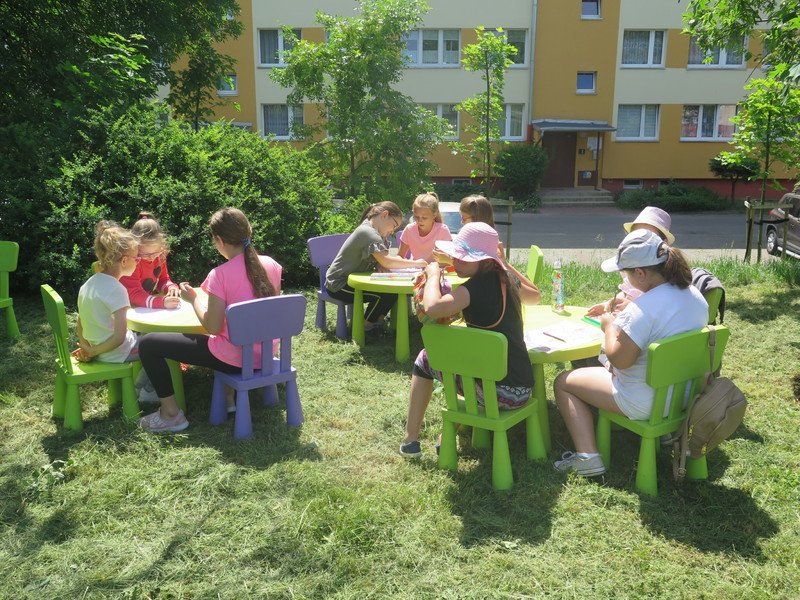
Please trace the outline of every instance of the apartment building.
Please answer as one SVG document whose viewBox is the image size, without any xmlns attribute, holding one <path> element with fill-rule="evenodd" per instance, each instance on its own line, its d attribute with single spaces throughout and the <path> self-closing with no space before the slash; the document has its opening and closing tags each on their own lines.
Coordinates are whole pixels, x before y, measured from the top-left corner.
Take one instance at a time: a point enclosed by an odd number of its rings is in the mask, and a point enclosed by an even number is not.
<svg viewBox="0 0 800 600">
<path fill-rule="evenodd" d="M 482 89 L 479 74 L 466 72 L 460 65 L 461 50 L 476 40 L 475 27 L 503 28 L 519 52 L 506 77 L 503 139 L 516 143 L 541 143 L 552 159 L 543 187 L 602 187 L 613 191 L 636 187 L 650 187 L 672 178 L 727 190 L 727 183 L 714 179 L 708 168 L 708 160 L 726 148 L 734 128 L 731 122 L 747 79 L 762 76 L 754 61 L 745 61 L 743 45 L 759 53 L 759 40 L 748 39 L 711 51 L 711 63 L 703 62 L 707 54 L 681 33 L 683 4 L 653 0 L 499 0 L 489 3 L 472 0 L 427 0 L 431 8 L 421 28 L 408 35 L 405 53 L 410 62 L 398 89 L 450 121 L 460 137 L 464 135 L 463 118 L 453 106 Z M 287 91 L 269 79 L 270 70 L 281 67 L 287 47 L 281 27 L 291 26 L 302 39 L 324 43 L 325 33 L 315 19 L 316 10 L 350 16 L 358 4 L 351 0 L 323 0 L 290 3 L 267 0 L 243 0 L 238 18 L 244 23 L 244 35 L 222 48 L 237 59 L 237 72 L 231 74 L 234 86 L 225 85 L 217 92 L 238 102 L 239 112 L 228 106 L 217 109 L 218 116 L 259 133 L 292 143 L 292 124 L 319 119 L 316 106 L 293 107 L 286 104 Z M 471 165 L 444 145 L 432 156 L 439 168 L 436 180 L 457 181 L 468 178 Z"/>
</svg>

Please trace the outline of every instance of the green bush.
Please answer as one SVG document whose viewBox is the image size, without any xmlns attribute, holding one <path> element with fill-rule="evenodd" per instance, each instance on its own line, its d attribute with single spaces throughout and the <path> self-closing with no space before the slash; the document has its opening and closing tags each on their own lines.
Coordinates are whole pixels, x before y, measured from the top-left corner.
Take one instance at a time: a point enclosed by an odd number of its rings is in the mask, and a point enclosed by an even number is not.
<svg viewBox="0 0 800 600">
<path fill-rule="evenodd" d="M 166 121 L 163 107 L 149 105 L 133 109 L 121 118 L 107 123 L 101 114 L 87 128 L 106 127 L 105 141 L 62 162 L 60 174 L 48 182 L 51 198 L 51 211 L 42 224 L 42 239 L 29 245 L 40 281 L 48 281 L 71 299 L 83 280 L 88 266 L 94 259 L 92 245 L 94 223 L 101 218 L 110 218 L 130 227 L 140 209 L 153 212 L 171 237 L 170 270 L 174 280 L 200 284 L 209 270 L 222 260 L 210 242 L 206 223 L 212 213 L 223 206 L 235 206 L 245 211 L 253 227 L 253 242 L 259 252 L 270 255 L 284 266 L 284 284 L 295 285 L 313 281 L 316 276 L 308 261 L 306 239 L 327 232 L 333 210 L 328 184 L 315 163 L 305 153 L 264 140 L 258 136 L 219 122 L 195 133 L 178 121 Z"/>
<path fill-rule="evenodd" d="M 525 144 L 510 144 L 501 151 L 496 160 L 496 170 L 509 195 L 519 199 L 526 198 L 533 196 L 537 190 L 549 163 L 548 157 L 544 149 L 537 145 Z"/>
<path fill-rule="evenodd" d="M 672 181 L 655 189 L 630 190 L 621 193 L 616 200 L 620 208 L 630 210 L 640 210 L 647 206 L 656 206 L 668 212 L 687 212 L 720 210 L 726 208 L 728 204 L 726 200 L 706 188 L 688 186 Z"/>
</svg>

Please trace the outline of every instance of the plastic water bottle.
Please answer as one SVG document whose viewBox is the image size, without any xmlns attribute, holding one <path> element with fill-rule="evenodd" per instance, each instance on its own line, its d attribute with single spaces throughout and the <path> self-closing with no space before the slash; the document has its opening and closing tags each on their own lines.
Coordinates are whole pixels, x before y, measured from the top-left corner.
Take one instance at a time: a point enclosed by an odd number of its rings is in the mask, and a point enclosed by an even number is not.
<svg viewBox="0 0 800 600">
<path fill-rule="evenodd" d="M 565 310 L 564 281 L 562 269 L 562 265 L 560 259 L 556 259 L 554 263 L 554 269 L 552 277 L 553 287 L 553 310 L 558 313 L 563 313 Z"/>
</svg>

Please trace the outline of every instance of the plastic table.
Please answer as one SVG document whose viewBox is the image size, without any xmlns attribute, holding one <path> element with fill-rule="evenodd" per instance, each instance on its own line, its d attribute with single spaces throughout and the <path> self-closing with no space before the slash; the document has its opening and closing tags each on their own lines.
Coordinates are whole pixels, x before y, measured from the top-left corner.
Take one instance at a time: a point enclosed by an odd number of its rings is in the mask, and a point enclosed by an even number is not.
<svg viewBox="0 0 800 600">
<path fill-rule="evenodd" d="M 352 338 L 358 345 L 363 347 L 365 343 L 363 291 L 398 294 L 398 299 L 393 312 L 392 322 L 396 322 L 396 333 L 395 356 L 397 362 L 406 362 L 410 357 L 409 331 L 408 320 L 409 316 L 407 297 L 413 293 L 413 279 L 393 280 L 371 280 L 371 273 L 353 273 L 348 278 L 348 285 L 354 289 L 354 305 L 352 323 Z M 447 272 L 446 277 L 454 288 L 468 280 Z"/>
<path fill-rule="evenodd" d="M 175 309 L 156 309 L 140 307 L 129 308 L 126 315 L 128 327 L 131 331 L 142 333 L 167 332 L 205 334 L 207 333 L 197 317 L 191 304 L 182 301 L 180 307 Z M 185 409 L 185 397 L 180 364 L 171 360 L 167 360 L 173 384 L 175 399 L 179 406 Z M 199 296 L 205 297 L 206 293 L 199 288 L 195 288 Z"/>
<path fill-rule="evenodd" d="M 529 349 L 529 357 L 532 364 L 535 382 L 534 387 L 534 393 L 539 400 L 539 410 L 540 422 L 545 448 L 549 451 L 551 447 L 549 424 L 547 412 L 547 398 L 545 389 L 544 364 L 549 364 L 595 357 L 600 354 L 602 338 L 595 342 L 581 343 L 573 345 L 568 342 L 559 348 L 548 351 Z M 582 320 L 588 308 L 574 306 L 567 306 L 564 313 L 555 313 L 550 305 L 536 305 L 532 306 L 524 305 L 524 328 L 526 333 L 552 326 L 569 321 L 579 323 L 590 329 L 596 328 Z"/>
</svg>

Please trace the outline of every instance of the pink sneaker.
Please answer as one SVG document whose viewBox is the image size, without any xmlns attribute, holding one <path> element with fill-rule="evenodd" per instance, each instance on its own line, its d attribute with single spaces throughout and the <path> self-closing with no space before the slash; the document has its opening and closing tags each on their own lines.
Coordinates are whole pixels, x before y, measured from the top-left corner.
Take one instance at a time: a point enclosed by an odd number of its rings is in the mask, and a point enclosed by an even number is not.
<svg viewBox="0 0 800 600">
<path fill-rule="evenodd" d="M 151 433 L 172 432 L 178 432 L 186 429 L 189 425 L 188 421 L 181 409 L 175 417 L 165 419 L 160 414 L 160 410 L 139 419 L 139 426 L 143 429 Z"/>
</svg>

